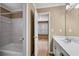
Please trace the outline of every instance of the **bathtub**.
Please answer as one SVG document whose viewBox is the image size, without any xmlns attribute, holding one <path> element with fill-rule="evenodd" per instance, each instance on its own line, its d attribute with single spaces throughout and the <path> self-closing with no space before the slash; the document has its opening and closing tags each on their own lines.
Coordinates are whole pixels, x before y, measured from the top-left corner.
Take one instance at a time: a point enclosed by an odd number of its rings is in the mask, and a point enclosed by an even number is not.
<svg viewBox="0 0 79 59">
<path fill-rule="evenodd" d="M 0 47 L 0 56 L 22 56 L 22 44 L 20 43 L 12 43 L 8 44 L 4 46 Z"/>
</svg>

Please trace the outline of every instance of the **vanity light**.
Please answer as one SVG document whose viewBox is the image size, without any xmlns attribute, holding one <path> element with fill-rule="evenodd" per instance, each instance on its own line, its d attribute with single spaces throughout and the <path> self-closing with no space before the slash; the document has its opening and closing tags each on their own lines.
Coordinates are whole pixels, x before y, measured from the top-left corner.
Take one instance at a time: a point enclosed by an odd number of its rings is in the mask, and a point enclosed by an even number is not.
<svg viewBox="0 0 79 59">
<path fill-rule="evenodd" d="M 67 11 L 70 7 L 70 5 L 67 5 L 66 8 Z"/>
<path fill-rule="evenodd" d="M 68 3 L 66 6 L 66 10 L 74 8 L 74 6 L 77 4 L 73 3 Z"/>
</svg>

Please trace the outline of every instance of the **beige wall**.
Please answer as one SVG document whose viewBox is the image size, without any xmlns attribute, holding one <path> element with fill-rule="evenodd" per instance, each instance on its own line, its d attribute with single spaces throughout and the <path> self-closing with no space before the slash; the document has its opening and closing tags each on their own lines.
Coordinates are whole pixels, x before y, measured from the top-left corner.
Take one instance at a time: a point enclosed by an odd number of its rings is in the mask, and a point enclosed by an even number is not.
<svg viewBox="0 0 79 59">
<path fill-rule="evenodd" d="M 45 12 L 50 12 L 50 17 L 49 24 L 50 26 L 49 25 L 50 31 L 49 29 L 50 35 L 50 39 L 52 39 L 53 35 L 62 36 L 60 35 L 64 36 L 65 34 L 65 6 L 61 6 L 57 7 L 53 7 L 47 8 L 37 9 L 38 13 Z M 60 32 L 60 29 L 62 29 L 62 32 Z"/>
<path fill-rule="evenodd" d="M 29 3 L 28 6 L 28 25 L 29 29 L 28 27 L 29 31 L 29 35 L 28 33 L 29 37 L 29 40 L 28 45 L 29 43 L 28 49 L 29 47 L 29 55 L 31 55 L 31 50 L 30 52 L 31 46 L 31 32 L 30 34 L 31 30 L 30 32 L 31 28 L 31 23 L 30 25 L 31 19 L 31 12 L 32 10 L 34 14 L 35 13 L 35 9 L 33 5 L 34 4 Z"/>
</svg>

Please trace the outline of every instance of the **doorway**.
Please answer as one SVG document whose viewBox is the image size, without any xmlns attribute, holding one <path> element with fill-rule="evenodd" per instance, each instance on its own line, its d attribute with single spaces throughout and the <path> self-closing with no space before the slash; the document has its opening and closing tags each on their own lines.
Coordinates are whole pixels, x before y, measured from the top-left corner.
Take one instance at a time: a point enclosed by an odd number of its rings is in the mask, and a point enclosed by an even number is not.
<svg viewBox="0 0 79 59">
<path fill-rule="evenodd" d="M 39 13 L 38 16 L 38 56 L 49 56 L 49 13 Z"/>
</svg>

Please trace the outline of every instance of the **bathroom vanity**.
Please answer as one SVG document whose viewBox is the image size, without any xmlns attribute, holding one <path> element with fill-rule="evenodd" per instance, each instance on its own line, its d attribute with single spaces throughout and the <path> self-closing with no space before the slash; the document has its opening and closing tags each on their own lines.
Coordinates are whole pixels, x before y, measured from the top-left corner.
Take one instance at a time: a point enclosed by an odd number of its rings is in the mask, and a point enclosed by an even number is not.
<svg viewBox="0 0 79 59">
<path fill-rule="evenodd" d="M 69 43 L 66 39 L 66 37 L 62 36 L 54 36 L 53 39 L 53 52 L 55 56 L 79 56 L 79 41 L 78 37 L 71 37 L 71 41 Z"/>
</svg>

